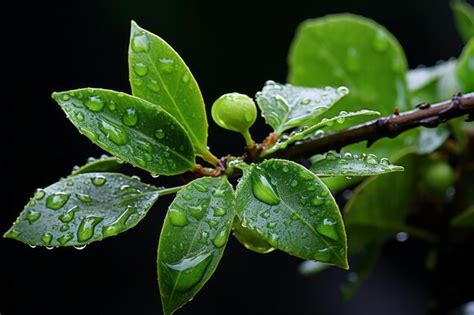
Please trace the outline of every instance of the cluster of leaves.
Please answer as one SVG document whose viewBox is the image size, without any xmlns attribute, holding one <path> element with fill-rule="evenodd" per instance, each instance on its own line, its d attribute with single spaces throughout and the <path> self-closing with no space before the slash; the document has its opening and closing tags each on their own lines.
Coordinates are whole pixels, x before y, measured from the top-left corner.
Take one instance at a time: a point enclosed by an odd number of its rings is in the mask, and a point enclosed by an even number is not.
<svg viewBox="0 0 474 315">
<path fill-rule="evenodd" d="M 204 102 L 195 79 L 181 58 L 166 42 L 132 22 L 129 53 L 130 82 L 133 95 L 108 90 L 88 88 L 52 94 L 54 99 L 81 133 L 113 156 L 91 161 L 60 181 L 44 189 L 38 189 L 5 236 L 34 246 L 55 247 L 84 247 L 90 243 L 124 232 L 139 223 L 160 196 L 177 193 L 169 208 L 161 231 L 157 260 L 158 280 L 165 314 L 170 314 L 187 302 L 201 289 L 217 267 L 231 231 L 246 248 L 263 254 L 277 249 L 301 258 L 348 269 L 346 231 L 347 226 L 352 252 L 369 244 L 379 249 L 380 236 L 403 229 L 413 187 L 418 153 L 433 152 L 445 139 L 450 132 L 412 131 L 393 141 L 380 141 L 368 151 L 360 145 L 349 146 L 341 153 L 330 152 L 313 157 L 310 169 L 288 160 L 269 159 L 251 165 L 236 157 L 219 161 L 207 148 L 207 121 Z M 260 159 L 298 141 L 318 137 L 356 123 L 369 116 L 391 114 L 395 103 L 402 111 L 411 108 L 413 99 L 429 93 L 443 93 L 444 84 L 438 82 L 447 76 L 438 69 L 423 69 L 427 75 L 414 74 L 418 69 L 407 73 L 406 59 L 399 44 L 388 31 L 370 20 L 350 15 L 337 15 L 303 22 L 291 47 L 289 81 L 296 86 L 268 81 L 255 98 L 265 120 L 274 130 L 277 142 L 260 153 Z M 114 172 L 125 162 L 155 175 L 175 175 L 203 168 L 195 162 L 198 157 L 215 167 L 219 162 L 227 162 L 227 171 L 196 179 L 183 186 L 167 188 L 148 185 L 133 177 Z M 361 184 L 346 207 L 346 227 L 331 192 L 361 180 L 365 176 L 386 174 L 387 178 L 372 177 Z M 472 72 L 473 44 L 471 40 L 456 67 L 456 73 L 463 90 L 472 89 Z M 234 169 L 240 169 L 243 174 L 234 190 L 226 174 L 235 174 Z M 399 196 L 389 206 L 383 199 L 395 190 Z M 378 159 L 377 155 L 396 159 L 401 166 L 392 165 L 387 158 Z M 397 174 L 405 168 L 409 171 L 404 176 Z M 365 238 L 356 231 L 363 228 Z M 452 66 L 449 74 L 456 79 Z"/>
</svg>

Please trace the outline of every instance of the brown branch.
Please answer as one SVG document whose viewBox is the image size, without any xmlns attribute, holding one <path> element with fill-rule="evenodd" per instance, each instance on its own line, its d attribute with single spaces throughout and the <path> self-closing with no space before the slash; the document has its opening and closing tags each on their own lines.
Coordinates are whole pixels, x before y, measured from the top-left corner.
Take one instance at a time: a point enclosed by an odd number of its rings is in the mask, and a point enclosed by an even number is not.
<svg viewBox="0 0 474 315">
<path fill-rule="evenodd" d="M 474 93 L 469 93 L 464 95 L 458 94 L 454 96 L 451 100 L 432 105 L 424 103 L 419 105 L 417 109 L 401 113 L 397 112 L 389 116 L 381 118 L 362 124 L 325 136 L 300 142 L 267 156 L 266 158 L 275 157 L 290 159 L 301 158 L 305 158 L 332 150 L 338 151 L 345 146 L 363 141 L 367 141 L 367 147 L 383 137 L 393 138 L 407 130 L 421 126 L 432 128 L 436 127 L 441 123 L 445 122 L 451 119 L 465 115 L 469 115 L 467 120 L 474 120 Z"/>
</svg>

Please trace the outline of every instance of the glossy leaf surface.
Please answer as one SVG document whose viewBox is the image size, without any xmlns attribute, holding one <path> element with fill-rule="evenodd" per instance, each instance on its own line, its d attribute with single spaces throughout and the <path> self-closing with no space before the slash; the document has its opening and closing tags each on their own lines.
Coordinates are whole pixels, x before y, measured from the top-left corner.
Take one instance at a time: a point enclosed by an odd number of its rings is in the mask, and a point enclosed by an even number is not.
<svg viewBox="0 0 474 315">
<path fill-rule="evenodd" d="M 293 131 L 289 135 L 285 135 L 276 142 L 270 149 L 266 150 L 263 156 L 277 151 L 285 148 L 289 145 L 297 141 L 309 138 L 314 138 L 324 136 L 324 132 L 323 128 L 327 126 L 332 126 L 335 124 L 342 124 L 348 119 L 355 117 L 362 116 L 367 116 L 380 115 L 380 113 L 375 111 L 367 110 L 360 110 L 356 112 L 348 112 L 342 111 L 336 116 L 328 118 L 324 118 L 320 121 L 308 127 Z"/>
<path fill-rule="evenodd" d="M 403 166 L 406 172 L 400 173 L 392 173 L 379 176 L 375 176 L 367 179 L 355 189 L 349 201 L 345 207 L 345 222 L 348 233 L 349 249 L 352 253 L 358 252 L 362 248 L 372 241 L 382 239 L 387 235 L 398 232 L 405 226 L 405 220 L 407 215 L 412 208 L 412 204 L 415 195 L 416 179 L 416 169 L 414 155 L 407 152 L 402 152 L 399 159 L 395 159 L 396 163 Z M 387 202 L 387 198 L 390 198 L 390 202 Z"/>
<path fill-rule="evenodd" d="M 194 180 L 179 191 L 169 209 L 161 233 L 158 251 L 158 277 L 163 308 L 165 314 L 171 314 L 195 296 L 209 279 L 215 270 L 222 256 L 231 230 L 234 217 L 233 200 L 233 189 L 225 177 L 214 178 L 208 177 Z"/>
<path fill-rule="evenodd" d="M 310 170 L 318 176 L 343 176 L 347 177 L 360 176 L 369 176 L 395 172 L 404 172 L 404 167 L 390 164 L 389 160 L 385 158 L 380 159 L 376 156 L 372 154 L 366 155 L 354 155 L 350 153 L 341 154 L 333 152 L 328 152 L 319 160 L 313 163 Z"/>
<path fill-rule="evenodd" d="M 289 82 L 295 85 L 317 87 L 328 85 L 333 86 L 347 86 L 351 93 L 329 111 L 327 116 L 335 116 L 339 110 L 353 111 L 364 108 L 380 111 L 384 115 L 391 114 L 396 105 L 402 111 L 409 108 L 409 95 L 406 83 L 407 62 L 404 53 L 397 40 L 382 26 L 368 19 L 358 16 L 347 14 L 339 14 L 306 21 L 300 25 L 290 50 L 289 59 Z"/>
<path fill-rule="evenodd" d="M 118 169 L 123 165 L 123 161 L 115 157 L 110 157 L 105 155 L 97 159 L 89 158 L 87 163 L 81 166 L 74 167 L 74 168 L 70 176 L 74 176 L 79 174 L 97 172 L 110 172 L 114 171 Z"/>
<path fill-rule="evenodd" d="M 142 183 L 138 180 L 116 173 L 86 173 L 64 179 L 44 189 L 37 190 L 10 230 L 3 236 L 15 239 L 34 246 L 45 246 L 49 247 L 72 246 L 81 247 L 85 245 L 123 232 L 133 227 L 143 218 L 159 196 L 158 188 Z"/>
<path fill-rule="evenodd" d="M 336 89 L 331 87 L 321 88 L 309 88 L 293 86 L 289 84 L 284 85 L 276 83 L 272 81 L 268 81 L 265 85 L 262 91 L 257 93 L 256 98 L 257 103 L 265 120 L 275 131 L 280 136 L 284 130 L 296 127 L 310 126 L 320 119 L 317 118 L 348 93 L 347 88 L 341 87 Z"/>
<path fill-rule="evenodd" d="M 455 21 L 458 31 L 465 42 L 467 42 L 474 37 L 474 8 L 470 4 L 465 1 L 459 0 L 453 0 L 451 7 L 453 11 Z"/>
<path fill-rule="evenodd" d="M 456 71 L 458 78 L 461 83 L 463 91 L 461 92 L 470 92 L 474 91 L 474 37 L 468 43 L 464 49 L 460 57 L 458 65 Z"/>
<path fill-rule="evenodd" d="M 258 234 L 254 231 L 245 227 L 243 227 L 239 219 L 237 217 L 234 221 L 233 228 L 233 233 L 236 239 L 246 248 L 250 250 L 258 253 L 263 254 L 269 253 L 275 250 L 269 243 Z"/>
<path fill-rule="evenodd" d="M 198 84 L 187 66 L 175 50 L 161 38 L 132 22 L 129 52 L 129 74 L 133 95 L 158 105 L 172 115 L 186 130 L 195 148 L 196 153 L 203 155 L 207 150 L 207 121 L 204 102 Z"/>
<path fill-rule="evenodd" d="M 122 93 L 108 90 L 96 89 L 81 89 L 66 92 L 54 93 L 53 97 L 63 109 L 70 120 L 79 130 L 83 134 L 103 149 L 124 161 L 146 170 L 153 174 L 171 175 L 181 173 L 194 167 L 194 153 L 192 145 L 186 132 L 177 121 L 161 108 L 141 99 Z"/>
<path fill-rule="evenodd" d="M 244 169 L 244 175 L 238 185 L 236 192 L 236 208 L 237 214 L 244 227 L 251 230 L 264 239 L 273 247 L 298 257 L 313 260 L 334 264 L 344 268 L 348 268 L 347 259 L 345 230 L 337 204 L 327 188 L 320 179 L 302 166 L 289 161 L 272 159 L 265 161 L 257 165 L 253 165 Z"/>
</svg>

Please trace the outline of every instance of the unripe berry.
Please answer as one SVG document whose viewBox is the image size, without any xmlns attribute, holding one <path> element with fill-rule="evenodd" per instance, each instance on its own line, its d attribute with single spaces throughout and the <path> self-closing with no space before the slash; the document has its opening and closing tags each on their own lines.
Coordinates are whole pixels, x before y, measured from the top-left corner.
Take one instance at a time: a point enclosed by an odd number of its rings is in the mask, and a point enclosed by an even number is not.
<svg viewBox="0 0 474 315">
<path fill-rule="evenodd" d="M 422 175 L 425 186 L 431 191 L 437 193 L 443 193 L 453 184 L 454 180 L 454 175 L 453 170 L 449 164 L 443 161 L 438 161 L 430 164 L 425 168 Z"/>
</svg>

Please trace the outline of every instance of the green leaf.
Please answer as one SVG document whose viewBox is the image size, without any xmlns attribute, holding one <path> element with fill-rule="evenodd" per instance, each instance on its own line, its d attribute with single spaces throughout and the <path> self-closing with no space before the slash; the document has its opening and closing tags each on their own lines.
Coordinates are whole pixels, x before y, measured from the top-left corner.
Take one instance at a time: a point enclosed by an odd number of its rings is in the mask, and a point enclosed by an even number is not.
<svg viewBox="0 0 474 315">
<path fill-rule="evenodd" d="M 254 231 L 243 226 L 241 222 L 237 216 L 234 220 L 233 229 L 234 235 L 237 240 L 249 250 L 262 254 L 270 253 L 276 249 L 270 245 L 266 240 L 261 237 Z"/>
<path fill-rule="evenodd" d="M 408 86 L 412 95 L 412 106 L 422 102 L 433 103 L 443 101 L 452 97 L 452 95 L 460 91 L 460 85 L 456 77 L 455 71 L 458 63 L 456 59 L 449 59 L 451 60 L 438 62 L 435 66 L 429 67 L 420 67 L 410 70 L 407 75 Z"/>
<path fill-rule="evenodd" d="M 252 231 L 265 240 L 273 247 L 300 258 L 314 260 L 334 264 L 346 269 L 348 269 L 345 230 L 337 204 L 327 188 L 320 179 L 302 166 L 289 161 L 272 159 L 244 169 L 244 174 L 237 187 L 236 194 L 236 208 L 237 214 L 243 226 Z"/>
<path fill-rule="evenodd" d="M 405 225 L 405 220 L 412 207 L 412 203 L 414 199 L 417 175 L 414 155 L 408 150 L 400 153 L 399 158 L 393 159 L 405 168 L 405 173 L 392 173 L 381 176 L 375 176 L 367 179 L 355 189 L 344 210 L 346 227 L 348 232 L 349 248 L 352 253 L 355 253 L 372 241 L 385 238 L 387 234 L 399 232 Z"/>
<path fill-rule="evenodd" d="M 138 180 L 116 173 L 86 173 L 64 179 L 44 189 L 38 189 L 9 231 L 3 237 L 12 238 L 34 246 L 58 247 L 65 246 L 71 246 L 82 247 L 92 242 L 116 235 L 130 229 L 140 222 L 157 199 L 159 195 L 158 188 L 142 183 Z"/>
<path fill-rule="evenodd" d="M 256 94 L 256 100 L 259 107 L 265 120 L 275 131 L 276 135 L 281 135 L 284 131 L 295 127 L 310 126 L 319 120 L 318 117 L 327 110 L 349 92 L 346 87 L 340 87 L 336 89 L 331 87 L 321 88 L 308 88 L 293 86 L 289 84 L 284 85 L 276 83 L 272 81 L 267 81 L 262 91 Z"/>
<path fill-rule="evenodd" d="M 181 173 L 194 167 L 194 154 L 192 145 L 186 132 L 176 120 L 161 108 L 146 101 L 123 93 L 100 89 L 82 89 L 58 93 L 53 93 L 53 97 L 63 109 L 70 120 L 79 130 L 83 134 L 100 147 L 124 161 L 144 169 L 154 174 L 172 175 Z"/>
<path fill-rule="evenodd" d="M 161 233 L 158 251 L 158 278 L 164 314 L 171 314 L 195 296 L 209 279 L 215 270 L 223 254 L 228 237 L 231 230 L 235 212 L 233 206 L 234 197 L 232 187 L 225 177 L 213 178 L 208 177 L 195 180 L 190 183 L 178 193 L 175 199 L 169 208 Z"/>
<path fill-rule="evenodd" d="M 321 159 L 313 163 L 310 170 L 318 176 L 343 176 L 347 177 L 360 176 L 369 176 L 395 172 L 403 172 L 404 170 L 403 166 L 392 165 L 387 158 L 378 159 L 375 155 L 371 154 L 365 155 L 353 155 L 350 153 L 346 153 L 343 155 L 331 151 L 322 156 Z"/>
<path fill-rule="evenodd" d="M 97 172 L 109 172 L 114 171 L 118 169 L 123 165 L 123 161 L 115 157 L 111 157 L 104 155 L 97 159 L 93 158 L 89 158 L 87 163 L 85 165 L 81 166 L 74 167 L 74 168 L 70 176 L 74 176 L 79 174 Z"/>
<path fill-rule="evenodd" d="M 347 301 L 353 296 L 360 287 L 368 278 L 372 270 L 375 266 L 379 258 L 381 252 L 382 246 L 382 241 L 376 241 L 367 245 L 364 249 L 360 255 L 356 265 L 354 269 L 348 273 L 347 279 L 346 283 L 342 286 L 341 291 L 343 300 Z"/>
<path fill-rule="evenodd" d="M 289 58 L 289 82 L 295 85 L 312 87 L 329 86 L 348 86 L 350 93 L 323 115 L 327 117 L 335 116 L 340 110 L 351 111 L 356 111 L 362 108 L 378 111 L 384 116 L 392 114 L 396 106 L 401 112 L 410 109 L 410 95 L 406 81 L 407 63 L 405 55 L 400 45 L 393 35 L 382 26 L 371 20 L 359 16 L 348 14 L 337 14 L 303 22 L 299 27 L 290 49 Z M 394 139 L 382 139 L 377 141 L 367 150 L 365 142 L 346 147 L 342 152 L 360 153 L 371 153 L 392 159 L 398 151 L 415 143 L 417 130 L 406 132 L 402 135 Z M 337 178 L 331 181 L 334 185 L 331 189 L 344 187 L 348 185 L 348 181 L 343 178 Z M 357 124 L 359 119 L 354 119 L 350 124 Z M 347 127 L 350 125 L 346 123 L 337 127 Z"/>
<path fill-rule="evenodd" d="M 464 41 L 467 42 L 474 37 L 474 9 L 468 2 L 455 0 L 451 2 L 451 6 L 458 31 Z"/>
<path fill-rule="evenodd" d="M 293 132 L 289 135 L 285 135 L 281 138 L 269 149 L 264 152 L 261 156 L 265 156 L 272 153 L 285 148 L 290 144 L 303 139 L 319 137 L 324 135 L 324 131 L 322 129 L 327 126 L 332 126 L 336 123 L 341 124 L 348 119 L 359 116 L 380 115 L 380 113 L 375 111 L 367 110 L 360 110 L 356 112 L 349 112 L 341 111 L 337 116 L 329 118 L 324 118 L 319 122 L 309 127 L 300 129 Z"/>
<path fill-rule="evenodd" d="M 198 84 L 187 66 L 175 50 L 161 38 L 142 28 L 132 21 L 129 51 L 129 74 L 133 95 L 158 105 L 172 115 L 186 130 L 195 148 L 196 153 L 205 156 L 209 154 L 207 147 L 207 121 L 204 102 Z"/>
<path fill-rule="evenodd" d="M 461 83 L 462 87 L 462 92 L 470 92 L 474 91 L 474 37 L 468 43 L 464 49 L 460 57 L 458 65 L 456 71 L 458 78 Z"/>
<path fill-rule="evenodd" d="M 474 229 L 474 206 L 472 206 L 466 210 L 455 217 L 451 220 L 451 225 L 454 227 L 472 229 Z"/>
<path fill-rule="evenodd" d="M 354 111 L 362 107 L 378 111 L 385 115 L 391 114 L 397 105 L 401 111 L 409 109 L 409 95 L 406 83 L 407 62 L 403 51 L 397 40 L 382 26 L 371 20 L 359 16 L 348 14 L 338 14 L 303 22 L 299 27 L 290 49 L 289 60 L 289 82 L 295 85 L 312 87 L 329 86 L 347 86 L 351 93 L 329 111 L 326 116 L 335 116 L 339 110 Z"/>
</svg>

